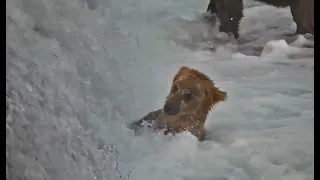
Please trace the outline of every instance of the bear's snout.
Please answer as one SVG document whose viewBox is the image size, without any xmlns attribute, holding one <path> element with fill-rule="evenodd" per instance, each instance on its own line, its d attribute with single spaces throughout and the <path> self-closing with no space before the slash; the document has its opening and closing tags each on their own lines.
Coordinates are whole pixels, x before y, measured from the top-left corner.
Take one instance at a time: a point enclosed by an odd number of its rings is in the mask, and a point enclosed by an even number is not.
<svg viewBox="0 0 320 180">
<path fill-rule="evenodd" d="M 180 106 L 178 104 L 166 103 L 164 106 L 163 110 L 165 114 L 172 116 L 173 116 L 178 114 L 180 110 Z"/>
</svg>

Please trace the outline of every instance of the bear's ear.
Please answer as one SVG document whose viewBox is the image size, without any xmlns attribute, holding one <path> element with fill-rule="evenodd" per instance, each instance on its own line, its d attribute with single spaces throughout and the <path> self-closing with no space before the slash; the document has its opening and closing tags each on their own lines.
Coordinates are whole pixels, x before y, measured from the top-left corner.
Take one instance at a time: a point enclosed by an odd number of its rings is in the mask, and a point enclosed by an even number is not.
<svg viewBox="0 0 320 180">
<path fill-rule="evenodd" d="M 217 88 L 216 87 L 213 95 L 213 96 L 217 98 L 214 98 L 218 101 L 226 101 L 227 99 L 227 93 L 223 91 L 221 91 Z"/>
<path fill-rule="evenodd" d="M 176 74 L 173 79 L 172 84 L 178 79 L 179 79 L 179 77 L 189 72 L 190 70 L 188 67 L 184 66 L 180 67 L 180 68 Z"/>
<path fill-rule="evenodd" d="M 226 101 L 227 99 L 227 93 L 223 91 L 221 91 L 216 87 L 212 87 L 214 88 L 210 88 L 207 92 L 206 90 L 208 97 L 210 98 L 212 105 L 211 103 L 211 107 L 212 107 L 216 104 L 222 101 Z"/>
</svg>

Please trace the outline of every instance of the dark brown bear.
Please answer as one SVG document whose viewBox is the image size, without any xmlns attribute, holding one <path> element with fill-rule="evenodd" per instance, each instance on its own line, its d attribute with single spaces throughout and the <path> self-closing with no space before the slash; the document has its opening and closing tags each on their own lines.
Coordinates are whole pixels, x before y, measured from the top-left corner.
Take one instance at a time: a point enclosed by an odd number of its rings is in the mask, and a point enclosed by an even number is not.
<svg viewBox="0 0 320 180">
<path fill-rule="evenodd" d="M 240 21 L 243 16 L 243 4 L 242 0 L 211 0 L 208 6 L 207 11 L 217 15 L 221 23 L 220 27 L 220 31 L 233 34 L 235 38 L 239 38 L 239 25 Z M 314 0 L 257 0 L 255 1 L 266 3 L 266 4 L 281 8 L 285 7 L 290 6 L 290 7 L 294 22 L 297 24 L 296 34 L 302 34 L 309 33 L 314 34 Z"/>
</svg>

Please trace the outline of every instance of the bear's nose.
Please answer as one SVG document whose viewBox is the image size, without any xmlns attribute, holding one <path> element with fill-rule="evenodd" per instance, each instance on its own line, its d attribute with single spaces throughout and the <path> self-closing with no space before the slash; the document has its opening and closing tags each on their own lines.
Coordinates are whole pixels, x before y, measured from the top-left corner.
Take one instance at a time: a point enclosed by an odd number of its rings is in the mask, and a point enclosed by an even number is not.
<svg viewBox="0 0 320 180">
<path fill-rule="evenodd" d="M 178 114 L 180 109 L 179 106 L 170 104 L 165 104 L 164 108 L 163 109 L 163 110 L 165 114 L 173 116 L 174 115 Z"/>
</svg>

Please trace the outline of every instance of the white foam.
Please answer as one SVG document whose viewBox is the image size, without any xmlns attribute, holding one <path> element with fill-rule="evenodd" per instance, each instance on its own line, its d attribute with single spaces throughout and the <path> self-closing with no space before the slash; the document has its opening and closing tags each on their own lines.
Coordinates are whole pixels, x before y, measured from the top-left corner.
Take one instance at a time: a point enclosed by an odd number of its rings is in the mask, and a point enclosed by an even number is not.
<svg viewBox="0 0 320 180">
<path fill-rule="evenodd" d="M 279 9 L 264 5 L 254 7 L 246 3 L 245 17 L 241 23 L 241 27 L 239 44 L 216 38 L 216 31 L 211 29 L 199 18 L 199 14 L 205 11 L 208 1 L 180 0 L 173 1 L 145 0 L 124 1 L 120 0 L 97 1 L 56 0 L 31 0 L 27 2 L 23 0 L 12 0 L 7 2 L 7 74 L 6 78 L 7 108 L 6 134 L 7 179 L 21 178 L 32 179 L 120 179 L 119 174 L 124 180 L 128 175 L 130 180 L 197 179 L 313 179 L 314 165 L 313 119 L 314 105 L 314 83 L 313 56 L 305 58 L 298 57 L 293 60 L 289 55 L 297 52 L 301 53 L 308 51 L 301 46 L 304 40 L 301 36 L 293 43 L 287 43 L 281 34 L 293 31 L 292 26 L 293 22 L 289 9 Z M 183 133 L 173 137 L 165 136 L 161 132 L 155 133 L 148 132 L 137 137 L 126 128 L 126 124 L 140 118 L 149 112 L 161 108 L 170 87 L 172 78 L 181 65 L 199 69 L 212 78 L 217 86 L 228 93 L 228 101 L 219 104 L 210 114 L 206 123 L 207 135 L 213 140 L 200 143 L 190 133 Z M 182 38 L 174 38 L 175 31 L 184 33 Z M 216 51 L 205 52 L 206 46 L 212 47 Z M 261 58 L 259 48 L 264 49 Z M 92 11 L 84 7 L 92 7 Z"/>
</svg>

